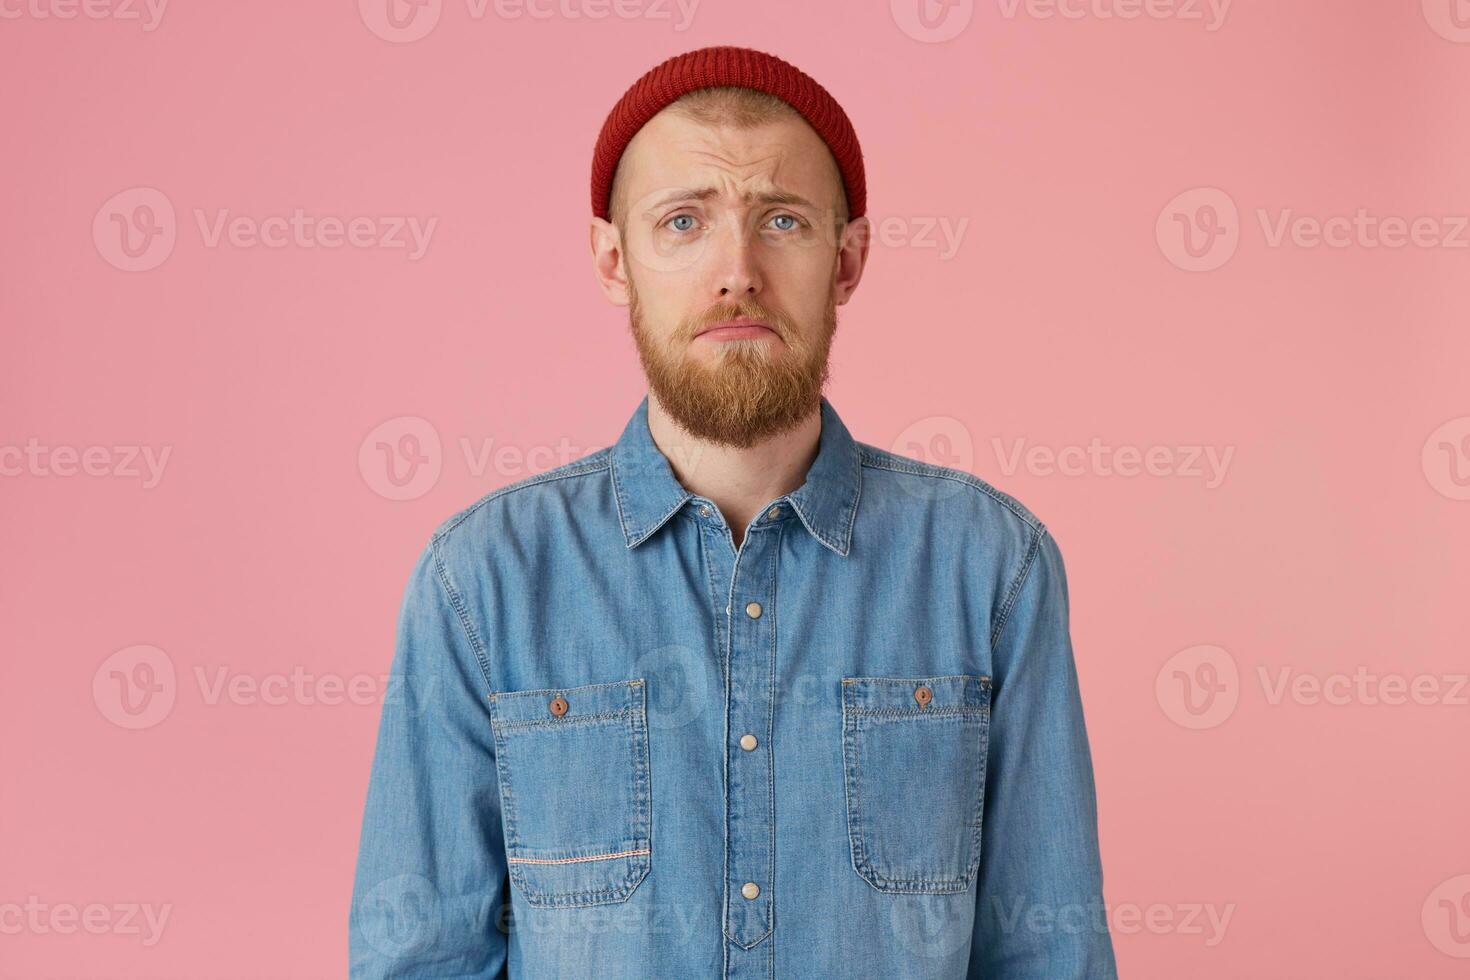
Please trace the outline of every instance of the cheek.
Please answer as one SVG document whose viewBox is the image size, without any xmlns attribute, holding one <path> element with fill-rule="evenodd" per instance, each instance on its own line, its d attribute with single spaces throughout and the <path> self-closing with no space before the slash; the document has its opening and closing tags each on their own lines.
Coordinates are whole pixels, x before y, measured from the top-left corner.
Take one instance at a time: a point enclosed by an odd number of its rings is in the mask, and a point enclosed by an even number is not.
<svg viewBox="0 0 1470 980">
<path fill-rule="evenodd" d="M 820 320 L 829 301 L 834 275 L 835 254 L 814 249 L 778 255 L 771 264 L 766 279 L 766 292 L 773 302 L 804 323 L 814 323 Z"/>
<path fill-rule="evenodd" d="M 650 277 L 646 274 L 637 281 L 635 311 L 641 330 L 650 340 L 660 344 L 669 344 L 681 329 L 683 323 L 691 317 L 688 298 L 693 294 L 686 288 L 665 282 L 649 282 L 650 278 L 659 279 L 663 277 Z"/>
<path fill-rule="evenodd" d="M 767 252 L 767 267 L 772 277 L 799 287 L 804 292 L 830 286 L 836 267 L 836 253 L 832 248 L 822 245 L 789 243 L 772 246 Z"/>
</svg>

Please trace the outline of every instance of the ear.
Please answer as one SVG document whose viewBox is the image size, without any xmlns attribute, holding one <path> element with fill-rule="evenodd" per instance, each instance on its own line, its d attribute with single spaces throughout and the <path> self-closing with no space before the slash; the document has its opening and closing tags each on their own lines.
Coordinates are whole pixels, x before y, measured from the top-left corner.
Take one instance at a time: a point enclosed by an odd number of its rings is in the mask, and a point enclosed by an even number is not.
<svg viewBox="0 0 1470 980">
<path fill-rule="evenodd" d="M 590 226 L 590 244 L 594 262 L 594 272 L 601 289 L 610 302 L 618 306 L 625 306 L 629 304 L 628 287 L 620 233 L 617 227 L 609 221 L 593 216 Z"/>
<path fill-rule="evenodd" d="M 868 258 L 871 235 L 871 225 L 867 217 L 863 216 L 847 222 L 842 231 L 836 262 L 837 267 L 833 283 L 833 300 L 836 305 L 844 305 L 855 291 L 861 279 Z"/>
</svg>

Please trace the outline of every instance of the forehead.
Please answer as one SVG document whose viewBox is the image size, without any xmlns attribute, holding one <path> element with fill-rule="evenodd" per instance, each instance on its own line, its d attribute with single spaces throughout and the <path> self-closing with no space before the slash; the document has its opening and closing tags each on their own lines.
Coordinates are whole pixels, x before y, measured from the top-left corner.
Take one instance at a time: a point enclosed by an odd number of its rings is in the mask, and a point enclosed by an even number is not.
<svg viewBox="0 0 1470 980">
<path fill-rule="evenodd" d="M 622 170 L 625 198 L 630 203 L 671 188 L 716 186 L 724 193 L 777 189 L 802 195 L 818 204 L 831 203 L 841 191 L 840 176 L 826 144 L 805 120 L 794 115 L 748 128 L 704 124 L 664 109 L 641 128 L 625 150 Z"/>
</svg>

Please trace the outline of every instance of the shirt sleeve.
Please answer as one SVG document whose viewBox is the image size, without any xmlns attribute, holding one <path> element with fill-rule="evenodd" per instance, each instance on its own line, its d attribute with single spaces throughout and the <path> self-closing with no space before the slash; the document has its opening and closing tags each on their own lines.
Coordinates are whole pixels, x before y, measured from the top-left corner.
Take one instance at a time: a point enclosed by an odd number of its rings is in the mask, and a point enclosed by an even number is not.
<svg viewBox="0 0 1470 980">
<path fill-rule="evenodd" d="M 476 632 L 461 617 L 457 596 L 432 542 L 420 556 L 410 576 L 399 615 L 393 664 L 384 698 L 361 831 L 349 923 L 349 976 L 363 980 L 433 976 L 489 978 L 504 975 L 507 950 L 502 921 L 507 873 L 501 828 L 499 792 L 488 703 L 489 686 Z"/>
<path fill-rule="evenodd" d="M 1046 528 L 1036 530 L 1007 615 L 993 638 L 992 697 L 976 916 L 968 976 L 990 980 L 1085 980 L 1116 978 L 1116 965 L 1103 902 L 1094 777 L 1070 635 L 1067 585 L 1061 553 Z"/>
</svg>

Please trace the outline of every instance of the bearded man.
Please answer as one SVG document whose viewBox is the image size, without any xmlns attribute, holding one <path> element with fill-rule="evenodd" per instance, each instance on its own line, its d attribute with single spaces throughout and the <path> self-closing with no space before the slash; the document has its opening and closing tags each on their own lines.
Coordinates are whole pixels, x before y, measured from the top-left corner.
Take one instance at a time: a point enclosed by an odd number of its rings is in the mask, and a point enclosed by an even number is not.
<svg viewBox="0 0 1470 980">
<path fill-rule="evenodd" d="M 625 307 L 648 389 L 613 446 L 490 493 L 439 526 L 413 568 L 400 616 L 393 670 L 397 694 L 384 705 L 364 816 L 349 934 L 353 977 L 1104 978 L 1117 975 L 1104 911 L 1093 772 L 1069 632 L 1066 578 L 1059 549 L 1042 523 L 1020 503 L 974 476 L 855 441 L 824 393 L 838 309 L 854 296 L 869 253 L 862 154 L 848 116 L 824 88 L 785 61 L 750 49 L 717 46 L 676 56 L 648 71 L 611 109 L 593 153 L 590 243 L 597 281 L 610 302 Z"/>
</svg>

